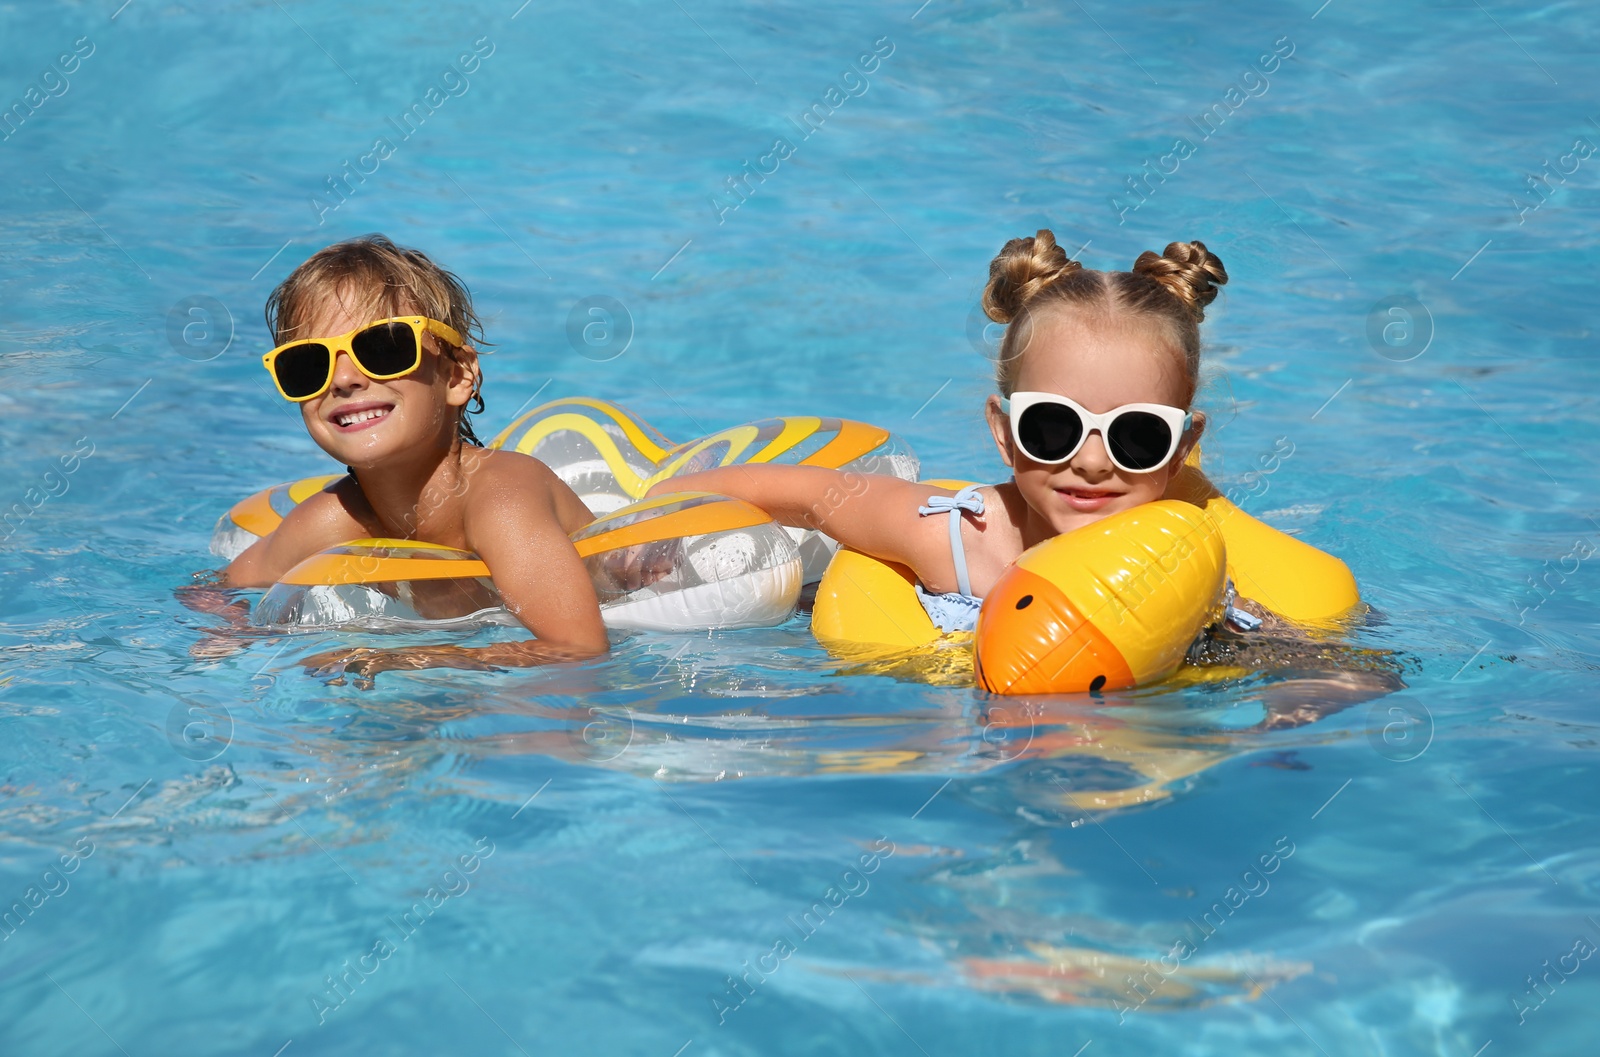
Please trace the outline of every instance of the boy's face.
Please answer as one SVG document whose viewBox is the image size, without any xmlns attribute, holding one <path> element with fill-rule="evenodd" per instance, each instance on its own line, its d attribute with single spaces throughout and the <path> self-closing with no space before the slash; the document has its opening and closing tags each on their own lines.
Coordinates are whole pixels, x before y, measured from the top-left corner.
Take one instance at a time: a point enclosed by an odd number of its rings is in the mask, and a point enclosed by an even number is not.
<svg viewBox="0 0 1600 1057">
<path fill-rule="evenodd" d="M 357 468 L 381 464 L 398 454 L 448 448 L 457 432 L 458 411 L 470 400 L 475 381 L 476 359 L 473 349 L 453 350 L 456 360 L 445 354 L 445 347 L 435 335 L 423 334 L 424 351 L 420 368 L 408 375 L 386 381 L 373 380 L 358 369 L 347 352 L 338 353 L 329 390 L 320 397 L 301 403 L 302 415 L 311 438 L 335 460 Z M 345 334 L 388 313 L 375 315 L 357 299 L 342 291 L 317 305 L 296 337 L 321 338 Z M 405 304 L 395 315 L 421 315 L 414 307 Z"/>
<path fill-rule="evenodd" d="M 1033 336 L 1022 356 L 1014 388 L 1018 391 L 1044 392 L 1067 396 L 1093 413 L 1105 413 L 1130 402 L 1183 406 L 1182 358 L 1159 327 L 1140 320 L 1108 321 L 1051 313 L 1035 319 Z M 987 409 L 990 426 L 1004 462 L 1012 468 L 1022 498 L 1058 534 L 1088 525 L 1105 517 L 1163 497 L 1168 484 L 1204 429 L 1204 414 L 1195 412 L 1193 428 L 1167 463 L 1150 473 L 1127 473 L 1111 462 L 1099 431 L 1090 434 L 1069 461 L 1051 466 L 1035 462 L 1014 445 L 1008 417 L 999 411 L 999 397 L 990 396 Z"/>
</svg>

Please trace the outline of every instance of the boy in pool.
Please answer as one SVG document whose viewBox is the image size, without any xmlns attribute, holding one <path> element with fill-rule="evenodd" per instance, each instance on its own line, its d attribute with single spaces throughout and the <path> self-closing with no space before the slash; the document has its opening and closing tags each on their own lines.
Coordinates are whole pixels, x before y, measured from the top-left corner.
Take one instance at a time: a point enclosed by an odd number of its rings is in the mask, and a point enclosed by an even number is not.
<svg viewBox="0 0 1600 1057">
<path fill-rule="evenodd" d="M 483 448 L 465 415 L 482 410 L 482 378 L 474 336 L 482 340 L 481 326 L 462 282 L 419 251 L 399 247 L 379 234 L 327 246 L 303 263 L 271 293 L 265 313 L 277 347 L 264 358 L 280 395 L 297 404 L 311 438 L 350 474 L 293 508 L 279 527 L 234 559 L 209 587 L 187 591 L 186 605 L 244 624 L 248 610 L 213 588 L 269 587 L 303 559 L 334 545 L 361 538 L 416 539 L 475 552 L 487 565 L 506 606 L 536 638 L 475 648 L 448 646 L 328 651 L 301 662 L 315 674 L 369 680 L 383 670 L 447 667 L 481 670 L 583 659 L 605 653 L 609 647 L 592 581 L 568 536 L 594 518 L 580 498 L 543 463 L 525 454 Z M 418 598 L 427 616 L 451 616 L 449 598 Z"/>
</svg>

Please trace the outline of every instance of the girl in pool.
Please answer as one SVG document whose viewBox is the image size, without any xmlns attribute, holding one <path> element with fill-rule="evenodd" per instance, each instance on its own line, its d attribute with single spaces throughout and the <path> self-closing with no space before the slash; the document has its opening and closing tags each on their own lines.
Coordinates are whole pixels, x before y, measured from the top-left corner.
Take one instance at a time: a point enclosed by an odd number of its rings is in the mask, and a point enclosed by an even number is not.
<svg viewBox="0 0 1600 1057">
<path fill-rule="evenodd" d="M 998 353 L 997 394 L 989 396 L 984 411 L 999 454 L 1014 473 L 1009 481 L 957 491 L 880 476 L 800 466 L 754 465 L 719 469 L 676 478 L 659 490 L 707 490 L 751 501 L 785 524 L 819 529 L 853 549 L 908 566 L 919 581 L 918 593 L 935 624 L 945 631 L 972 630 L 980 601 L 1011 563 L 1034 544 L 1160 497 L 1205 429 L 1205 414 L 1189 410 L 1199 381 L 1200 321 L 1227 275 L 1222 262 L 1199 242 L 1170 244 L 1162 255 L 1145 251 L 1128 272 L 1094 272 L 1069 259 L 1048 230 L 1008 242 L 993 261 L 982 304 L 991 320 L 1008 325 Z"/>
<path fill-rule="evenodd" d="M 382 670 L 439 667 L 483 669 L 581 659 L 604 653 L 609 646 L 591 580 L 567 535 L 594 519 L 584 502 L 543 463 L 520 453 L 483 449 L 466 416 L 482 410 L 480 365 L 472 337 L 483 335 L 464 284 L 421 253 L 374 234 L 326 247 L 301 264 L 268 298 L 266 317 L 277 346 L 264 359 L 280 396 L 297 405 L 310 436 L 330 456 L 347 466 L 350 474 L 294 508 L 278 528 L 233 560 L 212 583 L 186 591 L 186 605 L 226 617 L 237 628 L 248 622 L 248 607 L 219 589 L 270 586 L 302 560 L 328 547 L 359 538 L 416 539 L 475 552 L 486 562 L 505 605 L 537 638 L 471 649 L 453 646 L 329 651 L 301 662 L 316 674 L 370 678 Z M 424 591 L 412 600 L 425 617 L 452 616 L 491 604 L 488 600 L 430 596 Z M 228 652 L 226 640 L 210 652 Z"/>
<path fill-rule="evenodd" d="M 1228 273 L 1202 242 L 1171 242 L 1162 254 L 1143 252 L 1128 272 L 1093 271 L 1068 258 L 1047 229 L 1033 237 L 1009 240 L 992 262 L 982 305 L 992 321 L 1008 325 L 999 349 L 995 394 L 987 398 L 985 416 L 1001 458 L 1013 471 L 1009 481 L 954 490 L 889 477 L 793 465 L 742 465 L 678 477 L 652 491 L 705 490 L 751 501 L 784 524 L 819 529 L 849 547 L 908 567 L 916 577 L 918 595 L 933 622 L 944 631 L 972 631 L 982 598 L 1024 551 L 1045 540 L 1161 497 L 1205 430 L 1206 416 L 1190 409 L 1199 381 L 1200 323 Z M 1225 621 L 1196 644 L 1195 659 L 1296 674 L 1267 692 L 1268 727 L 1292 725 L 1404 685 L 1389 671 L 1328 671 L 1329 649 L 1300 639 L 1293 627 L 1250 599 L 1234 598 Z"/>
</svg>

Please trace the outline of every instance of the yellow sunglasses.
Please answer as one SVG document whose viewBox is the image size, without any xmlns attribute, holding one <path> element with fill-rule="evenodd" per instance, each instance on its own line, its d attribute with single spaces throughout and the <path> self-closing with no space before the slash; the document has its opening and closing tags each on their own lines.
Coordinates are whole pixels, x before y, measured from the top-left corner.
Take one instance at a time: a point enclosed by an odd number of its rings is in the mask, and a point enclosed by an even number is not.
<svg viewBox="0 0 1600 1057">
<path fill-rule="evenodd" d="M 464 347 L 462 336 L 448 325 L 427 317 L 411 316 L 376 320 L 339 337 L 291 341 L 264 355 L 263 362 L 281 395 L 292 402 L 305 402 L 320 396 L 330 389 L 338 353 L 348 353 L 353 364 L 366 376 L 377 381 L 393 380 L 416 371 L 422 363 L 423 333 L 431 333 L 454 347 Z"/>
</svg>

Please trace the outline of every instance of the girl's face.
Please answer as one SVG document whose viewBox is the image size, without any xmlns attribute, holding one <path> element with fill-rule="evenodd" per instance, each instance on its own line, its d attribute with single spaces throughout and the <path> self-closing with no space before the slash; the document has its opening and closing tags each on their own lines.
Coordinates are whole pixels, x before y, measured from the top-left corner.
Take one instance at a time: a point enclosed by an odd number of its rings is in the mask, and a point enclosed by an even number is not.
<svg viewBox="0 0 1600 1057">
<path fill-rule="evenodd" d="M 357 468 L 377 465 L 399 454 L 448 448 L 457 434 L 458 411 L 470 400 L 477 378 L 476 353 L 469 347 L 445 356 L 445 347 L 435 335 L 425 333 L 421 366 L 412 374 L 382 382 L 370 378 L 357 368 L 346 351 L 338 354 L 330 387 L 322 396 L 300 404 L 304 422 L 312 439 L 335 460 Z M 345 290 L 317 305 L 296 336 L 317 338 L 341 335 L 387 314 L 375 316 Z M 414 307 L 406 305 L 394 315 L 420 315 Z"/>
<path fill-rule="evenodd" d="M 1049 311 L 1033 319 L 1033 335 L 1022 355 L 1014 390 L 1052 393 L 1070 398 L 1090 411 L 1102 414 L 1129 403 L 1154 403 L 1182 408 L 1185 392 L 1181 352 L 1159 324 L 1138 319 L 1104 319 Z M 1128 473 L 1118 468 L 1108 457 L 1103 436 L 1096 430 L 1086 438 L 1077 453 L 1064 463 L 1044 466 L 1032 460 L 1014 444 L 1008 416 L 1000 411 L 999 396 L 990 396 L 986 411 L 991 430 L 1004 462 L 1012 468 L 1019 491 L 1036 516 L 1056 535 L 1082 527 L 1110 515 L 1160 498 L 1204 429 L 1204 415 L 1195 412 L 1191 429 L 1168 462 L 1151 473 Z"/>
</svg>

